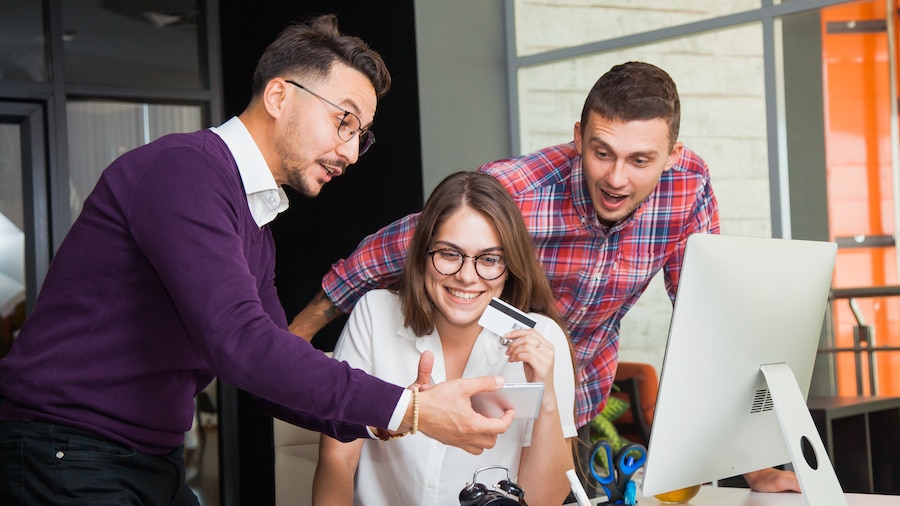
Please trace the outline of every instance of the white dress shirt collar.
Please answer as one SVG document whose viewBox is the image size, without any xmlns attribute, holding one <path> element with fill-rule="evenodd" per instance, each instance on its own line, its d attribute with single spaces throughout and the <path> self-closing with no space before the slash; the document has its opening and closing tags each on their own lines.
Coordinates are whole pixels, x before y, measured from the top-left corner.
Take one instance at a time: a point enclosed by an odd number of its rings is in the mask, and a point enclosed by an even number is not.
<svg viewBox="0 0 900 506">
<path fill-rule="evenodd" d="M 225 123 L 210 129 L 215 133 L 225 142 L 236 161 L 246 194 L 249 208 L 254 220 L 260 228 L 272 221 L 279 213 L 284 211 L 288 208 L 289 202 L 286 193 L 276 182 L 260 150 L 247 129 L 238 117 L 233 117 Z"/>
</svg>

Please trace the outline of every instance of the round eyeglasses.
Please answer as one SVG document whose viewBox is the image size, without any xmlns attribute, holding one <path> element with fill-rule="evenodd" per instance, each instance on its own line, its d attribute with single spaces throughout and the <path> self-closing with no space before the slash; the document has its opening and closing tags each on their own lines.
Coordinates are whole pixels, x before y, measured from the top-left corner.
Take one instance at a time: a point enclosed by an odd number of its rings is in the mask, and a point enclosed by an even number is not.
<svg viewBox="0 0 900 506">
<path fill-rule="evenodd" d="M 487 281 L 494 280 L 498 278 L 504 274 L 507 268 L 504 257 L 495 253 L 486 253 L 474 256 L 466 255 L 454 249 L 448 248 L 445 248 L 426 252 L 431 256 L 433 267 L 441 274 L 449 276 L 458 273 L 462 268 L 466 259 L 471 258 L 474 264 L 475 270 L 478 276 Z"/>
<path fill-rule="evenodd" d="M 286 79 L 285 81 L 307 92 L 344 113 L 341 119 L 337 130 L 339 138 L 345 142 L 349 142 L 355 135 L 359 135 L 359 149 L 358 153 L 361 157 L 375 142 L 375 136 L 370 130 L 362 128 L 361 121 L 357 115 L 345 109 L 296 82 Z"/>
</svg>

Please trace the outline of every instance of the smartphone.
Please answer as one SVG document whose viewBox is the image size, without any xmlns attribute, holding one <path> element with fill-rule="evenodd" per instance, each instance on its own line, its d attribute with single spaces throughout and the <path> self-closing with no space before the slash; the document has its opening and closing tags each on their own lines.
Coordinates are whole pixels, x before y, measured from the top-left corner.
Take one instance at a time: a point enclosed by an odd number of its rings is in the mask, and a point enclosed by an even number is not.
<svg viewBox="0 0 900 506">
<path fill-rule="evenodd" d="M 493 418 L 501 418 L 507 409 L 515 409 L 515 419 L 534 419 L 538 417 L 544 389 L 543 383 L 510 383 L 493 392 L 479 392 L 471 397 L 471 402 L 474 410 L 482 415 Z"/>
</svg>

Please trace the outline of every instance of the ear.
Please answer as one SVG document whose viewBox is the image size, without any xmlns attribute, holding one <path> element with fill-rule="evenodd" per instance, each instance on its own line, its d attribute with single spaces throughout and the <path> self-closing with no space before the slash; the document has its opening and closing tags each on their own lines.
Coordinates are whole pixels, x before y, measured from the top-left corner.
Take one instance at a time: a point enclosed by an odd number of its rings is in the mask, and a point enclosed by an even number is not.
<svg viewBox="0 0 900 506">
<path fill-rule="evenodd" d="M 683 144 L 681 141 L 677 141 L 673 147 L 669 155 L 664 168 L 664 172 L 672 168 L 680 159 L 683 153 Z"/>
<path fill-rule="evenodd" d="M 278 118 L 285 113 L 287 94 L 290 91 L 283 80 L 276 78 L 269 81 L 264 90 L 262 96 L 262 102 L 269 115 L 274 118 Z"/>
<path fill-rule="evenodd" d="M 577 153 L 582 156 L 582 132 L 580 120 L 574 123 L 573 136 Z"/>
</svg>

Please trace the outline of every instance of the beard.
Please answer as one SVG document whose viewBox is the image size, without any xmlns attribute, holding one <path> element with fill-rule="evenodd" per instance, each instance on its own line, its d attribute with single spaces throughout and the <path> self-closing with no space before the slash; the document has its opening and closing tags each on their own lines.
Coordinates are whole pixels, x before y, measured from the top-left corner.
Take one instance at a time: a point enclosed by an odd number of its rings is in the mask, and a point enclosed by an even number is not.
<svg viewBox="0 0 900 506">
<path fill-rule="evenodd" d="M 275 148 L 281 162 L 281 172 L 286 178 L 286 185 L 307 197 L 316 198 L 324 185 L 324 181 L 317 181 L 312 172 L 317 169 L 314 161 L 295 154 L 298 135 L 296 126 L 292 123 L 285 134 L 280 136 L 276 139 Z"/>
<path fill-rule="evenodd" d="M 638 206 L 634 206 L 625 210 L 612 213 L 604 211 L 600 212 L 595 208 L 595 213 L 597 214 L 598 220 L 601 224 L 611 227 L 629 218 L 636 210 Z"/>
<path fill-rule="evenodd" d="M 310 181 L 311 177 L 308 173 L 309 171 L 309 166 L 304 169 L 293 169 L 287 166 L 283 166 L 282 169 L 287 175 L 287 185 L 303 195 L 310 198 L 314 198 L 318 196 L 324 186 L 324 182 L 320 183 L 316 181 Z"/>
<path fill-rule="evenodd" d="M 328 180 L 320 173 L 323 167 L 336 167 L 340 169 L 340 173 L 345 173 L 347 166 L 346 162 L 340 159 L 308 158 L 297 153 L 305 151 L 305 146 L 298 141 L 304 137 L 301 133 L 296 120 L 289 124 L 285 132 L 276 139 L 275 148 L 281 161 L 281 172 L 285 177 L 288 186 L 307 197 L 312 198 L 317 197 Z"/>
</svg>

